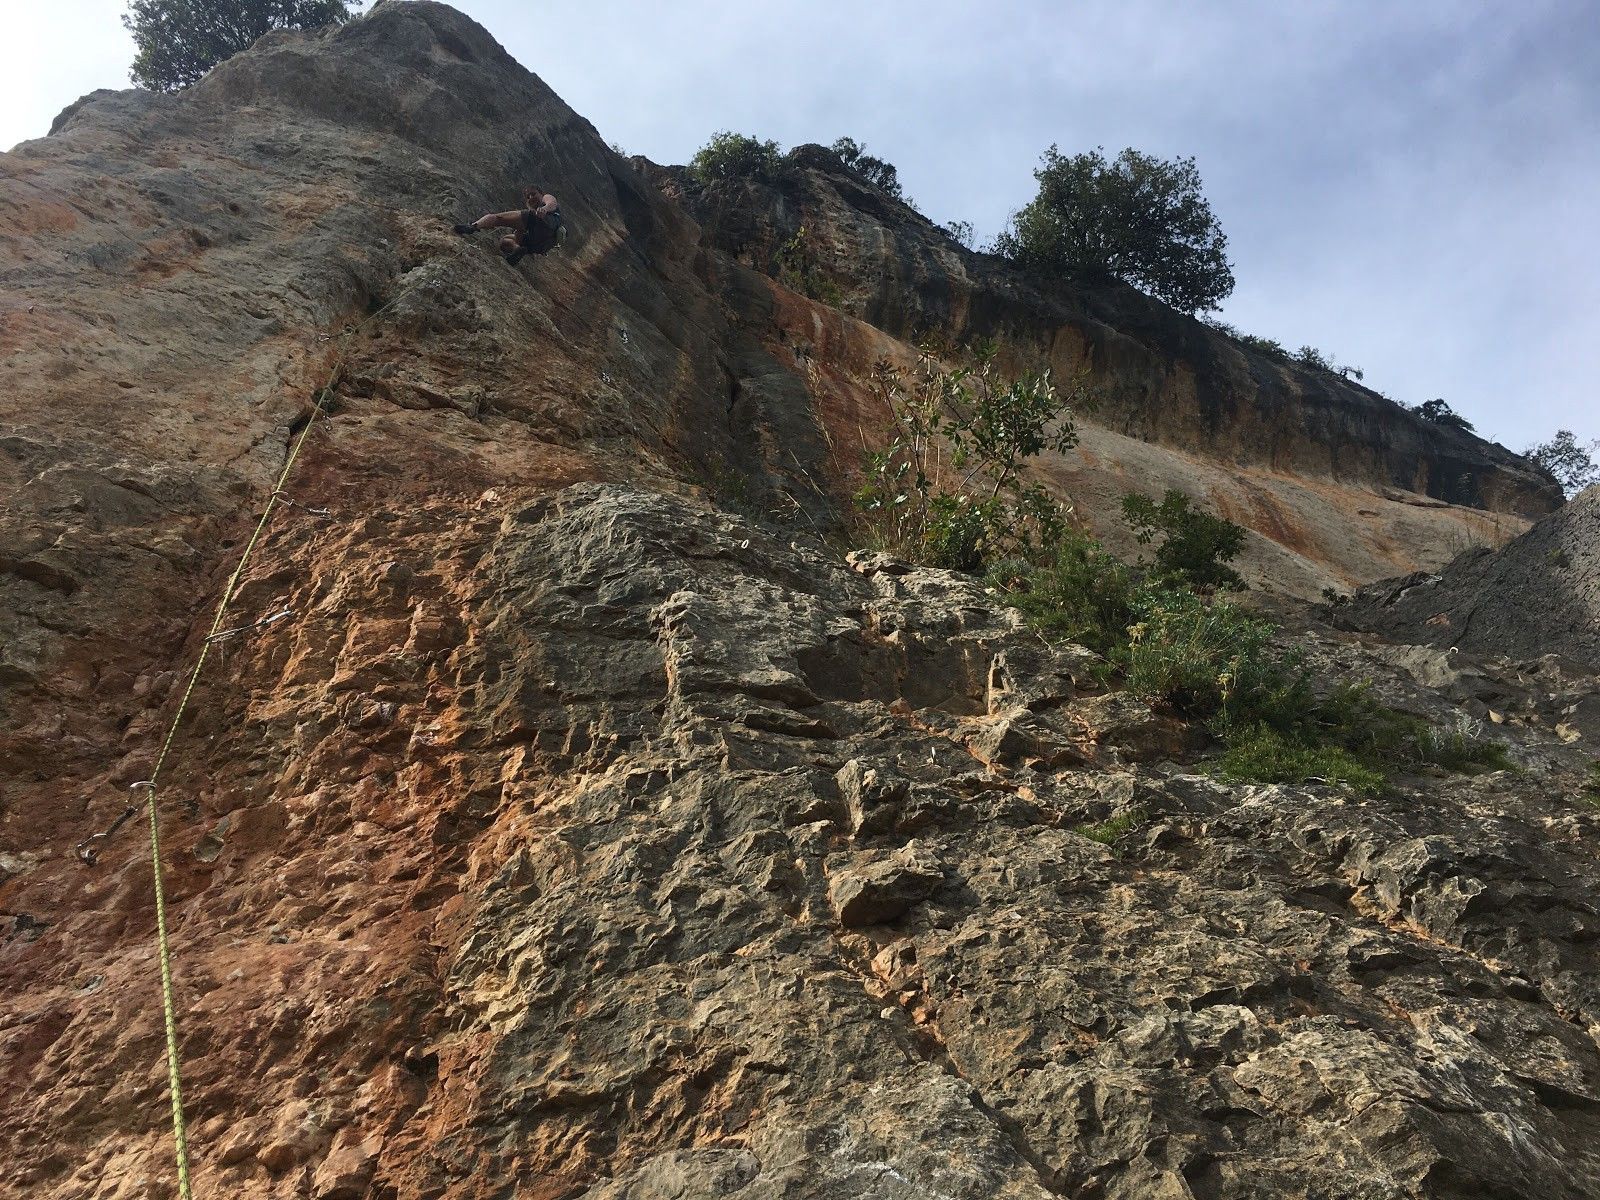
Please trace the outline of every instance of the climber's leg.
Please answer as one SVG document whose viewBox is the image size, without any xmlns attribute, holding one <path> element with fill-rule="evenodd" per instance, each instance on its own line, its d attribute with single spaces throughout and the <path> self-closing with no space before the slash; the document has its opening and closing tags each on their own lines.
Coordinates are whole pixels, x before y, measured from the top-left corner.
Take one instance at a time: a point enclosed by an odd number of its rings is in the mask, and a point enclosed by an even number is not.
<svg viewBox="0 0 1600 1200">
<path fill-rule="evenodd" d="M 507 212 L 486 214 L 470 224 L 459 224 L 453 227 L 455 232 L 464 236 L 469 236 L 475 232 L 495 228 L 522 229 L 521 211 Z"/>
</svg>

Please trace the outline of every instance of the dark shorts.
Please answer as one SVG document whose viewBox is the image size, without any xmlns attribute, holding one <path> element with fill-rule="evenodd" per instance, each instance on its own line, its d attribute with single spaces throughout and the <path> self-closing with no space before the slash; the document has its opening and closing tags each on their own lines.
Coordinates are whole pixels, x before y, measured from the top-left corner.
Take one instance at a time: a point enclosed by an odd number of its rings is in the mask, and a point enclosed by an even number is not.
<svg viewBox="0 0 1600 1200">
<path fill-rule="evenodd" d="M 557 242 L 556 225 L 549 219 L 540 215 L 532 210 L 524 210 L 521 214 L 524 230 L 517 238 L 518 244 L 529 253 L 542 255 L 553 249 Z M 558 223 L 560 215 L 552 214 Z"/>
</svg>

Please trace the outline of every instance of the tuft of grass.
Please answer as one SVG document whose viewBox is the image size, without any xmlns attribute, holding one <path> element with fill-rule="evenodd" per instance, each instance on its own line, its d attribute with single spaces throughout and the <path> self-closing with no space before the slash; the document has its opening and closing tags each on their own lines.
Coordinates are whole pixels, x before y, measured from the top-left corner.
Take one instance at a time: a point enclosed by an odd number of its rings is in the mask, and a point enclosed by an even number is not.
<svg viewBox="0 0 1600 1200">
<path fill-rule="evenodd" d="M 1183 715 L 1234 724 L 1264 721 L 1275 724 L 1290 721 L 1309 704 L 1310 694 L 1306 675 L 1296 657 L 1279 653 L 1271 644 L 1275 626 L 1228 602 L 1208 599 L 1186 588 L 1165 583 L 1140 589 L 1134 599 L 1135 624 L 1128 629 L 1128 645 L 1111 656 L 1123 671 L 1127 688 L 1149 701 L 1165 704 Z"/>
<path fill-rule="evenodd" d="M 1098 823 L 1085 823 L 1074 827 L 1073 831 L 1079 835 L 1103 845 L 1112 846 L 1122 837 L 1143 825 L 1148 818 L 1148 813 L 1140 806 L 1126 812 Z"/>
<path fill-rule="evenodd" d="M 1480 770 L 1494 771 L 1515 769 L 1504 742 L 1486 739 L 1460 729 L 1439 729 L 1429 727 L 1420 734 L 1415 743 L 1418 760 L 1457 773 L 1476 773 Z"/>
<path fill-rule="evenodd" d="M 1422 718 L 1402 713 L 1379 702 L 1372 693 L 1370 680 L 1357 683 L 1340 683 L 1317 704 L 1310 706 L 1303 719 L 1316 733 L 1318 740 L 1337 745 L 1368 761 L 1391 760 L 1415 757 L 1407 751 L 1431 728 Z"/>
<path fill-rule="evenodd" d="M 1374 795 L 1382 790 L 1386 779 L 1381 771 L 1364 763 L 1349 751 L 1337 745 L 1305 743 L 1265 725 L 1256 725 L 1230 736 L 1226 751 L 1210 764 L 1211 774 L 1229 783 L 1285 783 L 1298 784 L 1317 781 L 1340 785 L 1360 796 Z"/>
</svg>

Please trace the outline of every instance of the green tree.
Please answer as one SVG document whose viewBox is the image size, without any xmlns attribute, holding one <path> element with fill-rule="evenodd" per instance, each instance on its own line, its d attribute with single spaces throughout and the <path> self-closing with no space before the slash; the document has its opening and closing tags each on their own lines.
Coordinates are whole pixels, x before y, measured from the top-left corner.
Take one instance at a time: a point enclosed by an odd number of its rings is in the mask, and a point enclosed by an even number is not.
<svg viewBox="0 0 1600 1200">
<path fill-rule="evenodd" d="M 1523 453 L 1526 457 L 1552 475 L 1569 497 L 1600 481 L 1600 466 L 1595 461 L 1595 455 L 1600 453 L 1600 441 L 1591 442 L 1586 448 L 1580 445 L 1572 431 L 1563 429 L 1558 431 L 1549 441 L 1531 447 Z"/>
<path fill-rule="evenodd" d="M 976 237 L 974 227 L 970 221 L 960 220 L 953 220 L 941 227 L 951 238 L 968 250 L 976 250 Z"/>
<path fill-rule="evenodd" d="M 348 21 L 352 15 L 349 0 L 131 0 L 122 21 L 133 36 L 137 52 L 129 74 L 136 85 L 159 91 L 171 91 L 193 84 L 217 64 L 250 47 L 257 39 L 274 30 L 314 28 Z"/>
<path fill-rule="evenodd" d="M 1099 150 L 1067 157 L 1052 145 L 1034 174 L 1040 188 L 1036 197 L 1013 217 L 1012 226 L 996 240 L 996 250 L 1024 266 L 1071 275 L 1092 282 L 1115 278 L 1148 291 L 1187 313 L 1216 308 L 1234 289 L 1234 277 L 1225 255 L 1226 239 L 1201 190 L 1201 180 L 1193 158 L 1165 160 L 1127 148 L 1112 162 Z"/>
<path fill-rule="evenodd" d="M 709 184 L 718 180 L 745 177 L 751 177 L 771 182 L 780 172 L 781 157 L 778 142 L 720 130 L 691 159 L 688 169 L 690 174 L 702 184 Z"/>
<path fill-rule="evenodd" d="M 1436 398 L 1412 407 L 1411 411 L 1429 422 L 1471 433 L 1475 433 L 1475 427 L 1470 421 L 1453 410 L 1443 398 Z"/>
<path fill-rule="evenodd" d="M 903 199 L 902 186 L 898 180 L 896 167 L 886 161 L 866 153 L 865 146 L 848 137 L 840 137 L 829 148 L 838 155 L 848 169 L 869 184 L 895 199 Z"/>
</svg>

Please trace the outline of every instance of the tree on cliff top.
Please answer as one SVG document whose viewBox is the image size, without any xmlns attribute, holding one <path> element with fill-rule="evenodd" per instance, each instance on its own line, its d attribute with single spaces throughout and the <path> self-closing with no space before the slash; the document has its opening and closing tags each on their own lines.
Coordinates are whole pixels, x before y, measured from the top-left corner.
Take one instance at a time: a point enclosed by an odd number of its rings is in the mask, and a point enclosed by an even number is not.
<svg viewBox="0 0 1600 1200">
<path fill-rule="evenodd" d="M 1569 497 L 1600 482 L 1600 465 L 1595 462 L 1595 455 L 1600 454 L 1600 439 L 1585 447 L 1580 445 L 1572 431 L 1561 429 L 1550 440 L 1529 448 L 1523 453 L 1526 457 L 1551 474 L 1558 482 Z"/>
<path fill-rule="evenodd" d="M 697 151 L 688 166 L 688 173 L 701 183 L 708 185 L 723 179 L 749 177 L 771 182 L 782 172 L 782 157 L 780 147 L 776 141 L 724 130 L 714 134 L 708 143 Z"/>
<path fill-rule="evenodd" d="M 274 30 L 313 28 L 350 20 L 351 0 L 131 0 L 122 21 L 133 36 L 138 51 L 129 73 L 134 84 L 159 91 L 170 91 L 193 84 L 215 65 L 250 47 L 257 39 Z"/>
<path fill-rule="evenodd" d="M 1428 421 L 1435 424 L 1457 429 L 1467 433 L 1475 433 L 1475 427 L 1469 420 L 1459 414 L 1443 398 L 1436 398 L 1411 407 L 1411 411 Z"/>
<path fill-rule="evenodd" d="M 830 149 L 839 156 L 845 167 L 866 182 L 892 198 L 903 199 L 903 191 L 894 165 L 867 153 L 863 145 L 848 137 L 841 137 L 831 144 Z"/>
<path fill-rule="evenodd" d="M 1118 279 L 1148 291 L 1175 307 L 1190 313 L 1217 307 L 1234 289 L 1234 277 L 1225 255 L 1226 239 L 1201 191 L 1201 180 L 1193 158 L 1164 160 L 1127 148 L 1112 162 L 1099 149 L 1069 157 L 1051 145 L 1034 174 L 1040 186 L 1036 198 L 1013 216 L 1012 227 L 996 240 L 996 250 L 1022 265 L 1094 282 Z"/>
</svg>

